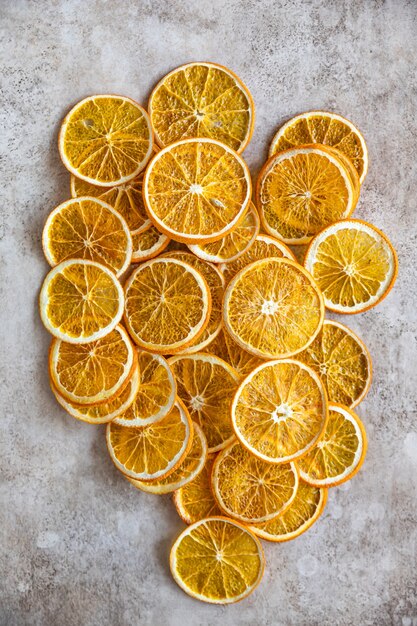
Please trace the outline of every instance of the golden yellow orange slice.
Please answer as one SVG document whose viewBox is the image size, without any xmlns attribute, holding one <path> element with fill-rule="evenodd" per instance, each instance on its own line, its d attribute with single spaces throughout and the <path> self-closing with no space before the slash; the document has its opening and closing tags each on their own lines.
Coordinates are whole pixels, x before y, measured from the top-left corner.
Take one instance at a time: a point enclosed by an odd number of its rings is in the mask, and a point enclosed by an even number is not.
<svg viewBox="0 0 417 626">
<path fill-rule="evenodd" d="M 74 344 L 55 339 L 51 343 L 49 358 L 49 368 L 51 379 L 58 393 L 70 402 L 78 404 L 91 405 L 106 403 L 121 394 L 137 367 L 137 359 L 136 352 L 125 329 L 119 325 L 111 333 L 96 341 L 84 344 Z"/>
<path fill-rule="evenodd" d="M 193 438 L 191 447 L 187 455 L 180 465 L 171 473 L 167 476 L 150 482 L 143 482 L 129 477 L 129 481 L 137 488 L 148 493 L 159 495 L 170 493 L 185 486 L 195 479 L 202 470 L 204 466 L 207 456 L 207 442 L 201 427 L 197 424 L 193 422 Z"/>
<path fill-rule="evenodd" d="M 295 497 L 298 484 L 298 474 L 294 463 L 273 464 L 256 457 L 236 440 L 222 451 L 218 456 L 213 466 L 212 479 L 213 492 L 218 505 L 225 514 L 244 523 L 265 522 L 277 516 L 289 506 Z"/>
<path fill-rule="evenodd" d="M 324 488 L 314 487 L 300 480 L 295 498 L 287 509 L 282 513 L 270 521 L 249 525 L 251 531 L 261 538 L 268 541 L 277 542 L 289 541 L 296 538 L 308 530 L 317 520 L 323 512 L 327 499 L 328 490 Z"/>
<path fill-rule="evenodd" d="M 256 207 L 251 203 L 246 214 L 238 225 L 228 234 L 221 239 L 217 241 L 209 243 L 193 244 L 189 245 L 190 250 L 197 256 L 206 261 L 214 263 L 231 263 L 243 255 L 253 244 L 259 232 L 260 226 L 259 216 Z"/>
<path fill-rule="evenodd" d="M 73 198 L 87 196 L 96 198 L 105 202 L 113 207 L 125 220 L 130 231 L 143 232 L 152 226 L 144 207 L 142 192 L 143 176 L 143 172 L 137 177 L 130 181 L 120 185 L 111 187 L 100 187 L 71 175 L 71 194 Z"/>
<path fill-rule="evenodd" d="M 118 424 L 114 421 L 108 424 L 106 434 L 108 451 L 116 467 L 127 476 L 144 482 L 156 480 L 166 477 L 176 469 L 184 460 L 190 449 L 193 436 L 193 426 L 187 410 L 181 401 L 177 400 L 170 412 L 161 419 L 154 423 L 139 427 L 129 427 Z"/>
<path fill-rule="evenodd" d="M 236 602 L 248 596 L 260 582 L 264 571 L 264 557 L 260 541 L 245 526 L 224 517 L 213 517 L 196 522 L 184 530 L 174 543 L 170 557 L 170 568 L 175 581 L 185 592 L 194 598 L 208 603 L 225 604 Z"/>
<path fill-rule="evenodd" d="M 293 117 L 280 128 L 272 140 L 269 152 L 270 157 L 276 153 L 299 146 L 309 144 L 322 144 L 336 148 L 351 160 L 358 174 L 362 184 L 368 169 L 368 152 L 364 138 L 359 130 L 347 119 L 337 114 L 324 111 L 310 111 Z"/>
<path fill-rule="evenodd" d="M 330 487 L 338 485 L 350 479 L 361 467 L 365 457 L 367 445 L 366 433 L 363 424 L 357 415 L 350 409 L 341 405 L 329 404 L 329 418 L 322 437 L 318 443 L 304 457 L 300 459 L 298 465 L 301 477 L 309 484 L 318 487 Z"/>
<path fill-rule="evenodd" d="M 205 137 L 218 140 L 229 146 L 238 152 L 242 151 L 248 143 L 253 132 L 255 111 L 254 103 L 250 92 L 238 77 L 230 70 L 215 63 L 190 63 L 179 67 L 164 76 L 154 89 L 149 99 L 149 111 L 156 140 L 160 146 L 165 146 L 183 138 Z"/>
<path fill-rule="evenodd" d="M 138 231 L 131 231 L 133 248 L 132 255 L 132 263 L 138 263 L 146 261 L 155 257 L 165 250 L 171 240 L 164 234 L 159 231 L 152 225 L 144 231 L 139 229 Z"/>
<path fill-rule="evenodd" d="M 136 366 L 134 371 L 126 386 L 120 394 L 107 402 L 95 405 L 82 405 L 71 402 L 60 395 L 51 379 L 51 389 L 58 403 L 73 417 L 79 420 L 92 424 L 101 424 L 111 421 L 126 411 L 133 402 L 137 393 L 139 385 L 139 371 Z"/>
<path fill-rule="evenodd" d="M 203 468 L 194 479 L 182 487 L 176 490 L 173 496 L 173 501 L 177 511 L 182 520 L 187 524 L 191 524 L 207 517 L 217 516 L 222 514 L 213 495 L 211 484 L 212 467 L 216 457 L 215 453 L 207 456 L 207 458 Z"/>
<path fill-rule="evenodd" d="M 314 277 L 323 294 L 326 307 L 338 313 L 357 313 L 365 311 L 376 305 L 388 294 L 396 279 L 398 271 L 398 262 L 396 253 L 387 236 L 374 226 L 364 221 L 349 219 L 335 223 L 320 232 L 312 241 L 306 253 L 304 264 Z"/>
<path fill-rule="evenodd" d="M 231 409 L 233 426 L 238 439 L 250 453 L 269 463 L 280 463 L 294 460 L 302 456 L 316 444 L 324 430 L 328 416 L 327 399 L 323 383 L 313 369 L 294 359 L 286 359 L 263 363 L 247 376 L 241 383 L 235 395 Z"/>
<path fill-rule="evenodd" d="M 268 235 L 263 234 L 259 234 L 248 250 L 242 255 L 233 261 L 222 263 L 219 267 L 223 274 L 227 283 L 242 269 L 253 262 L 270 257 L 275 257 L 279 258 L 283 257 L 296 261 L 295 257 L 291 250 L 283 243 L 276 239 Z"/>
<path fill-rule="evenodd" d="M 353 408 L 359 404 L 369 390 L 372 376 L 372 363 L 370 354 L 365 345 L 352 330 L 338 322 L 325 320 L 322 329 L 317 337 L 307 349 L 297 355 L 297 359 L 305 363 L 317 372 L 325 386 L 329 401 Z"/>
<path fill-rule="evenodd" d="M 116 417 L 115 422 L 120 425 L 129 426 L 142 426 L 156 422 L 167 414 L 173 407 L 176 397 L 176 382 L 172 372 L 167 362 L 161 355 L 149 353 L 145 351 L 138 351 L 138 360 L 139 382 L 136 394 L 134 400 L 125 411 Z"/>
<path fill-rule="evenodd" d="M 125 183 L 133 179 L 143 170 L 151 155 L 153 143 L 153 136 L 150 122 L 147 112 L 137 103 L 129 98 L 115 95 L 95 95 L 81 101 L 71 109 L 63 121 L 59 135 L 58 143 L 60 155 L 64 165 L 75 176 L 98 186 L 108 187 Z"/>
<path fill-rule="evenodd" d="M 164 354 L 176 352 L 185 348 L 201 335 L 209 322 L 211 307 L 211 297 L 209 288 L 205 279 L 199 272 L 188 264 L 175 258 L 166 257 L 153 259 L 139 265 L 129 278 L 125 286 L 125 311 L 124 318 L 129 331 L 135 342 L 143 349 Z"/>
<path fill-rule="evenodd" d="M 223 304 L 223 317 L 225 329 L 242 348 L 261 358 L 283 358 L 294 355 L 304 349 L 314 340 L 321 328 L 324 316 L 324 305 L 323 298 L 311 275 L 295 262 L 289 259 L 279 258 L 267 258 L 255 262 L 243 268 L 231 281 L 226 289 Z"/>
<path fill-rule="evenodd" d="M 145 205 L 151 220 L 158 229 L 173 239 L 189 244 L 210 242 L 220 239 L 234 229 L 243 217 L 248 207 L 251 195 L 251 180 L 249 170 L 242 158 L 230 148 L 217 141 L 206 139 L 187 139 L 168 146 L 154 156 L 145 172 L 143 187 Z"/>
<path fill-rule="evenodd" d="M 44 253 L 48 263 L 52 266 L 71 258 L 80 258 L 101 263 L 113 271 L 118 277 L 125 272 L 131 262 L 133 248 L 131 236 L 126 221 L 111 206 L 101 200 L 88 197 L 80 197 L 63 203 L 50 213 L 45 224 L 42 240 Z"/>
<path fill-rule="evenodd" d="M 82 259 L 68 259 L 55 266 L 46 276 L 41 289 L 39 301 L 41 319 L 47 330 L 57 338 L 70 343 L 77 344 L 87 343 L 102 338 L 108 334 L 117 326 L 123 314 L 124 300 L 123 290 L 114 273 L 105 266 L 96 262 Z"/>
<path fill-rule="evenodd" d="M 211 353 L 225 361 L 234 368 L 241 378 L 243 378 L 259 365 L 263 360 L 257 357 L 243 349 L 240 345 L 235 342 L 226 331 L 222 329 L 218 336 L 208 345 L 206 349 L 208 353 Z"/>
<path fill-rule="evenodd" d="M 220 332 L 222 323 L 222 304 L 224 288 L 224 280 L 223 276 L 216 266 L 206 262 L 189 252 L 176 250 L 168 252 L 167 255 L 171 258 L 178 259 L 194 267 L 205 279 L 209 288 L 211 296 L 211 310 L 208 325 L 201 335 L 185 348 L 184 352 L 188 353 L 193 353 L 203 351 Z"/>
<path fill-rule="evenodd" d="M 193 420 L 200 425 L 207 439 L 210 453 L 217 451 L 225 447 L 234 437 L 230 416 L 230 405 L 235 392 L 238 386 L 239 376 L 233 368 L 221 359 L 212 355 L 204 353 L 172 356 L 168 361 L 176 379 L 178 396 L 183 400 Z"/>
</svg>

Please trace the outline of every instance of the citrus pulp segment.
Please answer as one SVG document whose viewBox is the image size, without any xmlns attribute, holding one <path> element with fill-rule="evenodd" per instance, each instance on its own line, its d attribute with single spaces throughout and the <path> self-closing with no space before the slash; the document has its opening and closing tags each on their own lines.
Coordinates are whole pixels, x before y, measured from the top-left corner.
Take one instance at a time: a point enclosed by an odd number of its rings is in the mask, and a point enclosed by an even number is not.
<svg viewBox="0 0 417 626">
<path fill-rule="evenodd" d="M 317 372 L 325 386 L 329 401 L 345 405 L 352 408 L 359 404 L 369 390 L 372 374 L 372 361 L 368 350 L 365 345 L 353 331 L 339 322 L 325 320 L 322 329 L 316 338 L 308 348 L 297 355 L 297 359 L 305 363 Z"/>
<path fill-rule="evenodd" d="M 178 396 L 183 400 L 193 420 L 200 424 L 207 439 L 210 453 L 220 450 L 228 444 L 234 437 L 230 416 L 230 405 L 234 394 L 238 386 L 239 376 L 235 370 L 223 360 L 213 355 L 202 353 L 187 355 L 179 355 L 172 357 L 168 360 L 170 366 L 176 379 Z"/>
<path fill-rule="evenodd" d="M 366 433 L 363 424 L 357 415 L 350 409 L 341 405 L 329 404 L 329 418 L 323 436 L 316 446 L 305 455 L 298 463 L 300 474 L 304 481 L 316 487 L 330 487 L 338 485 L 350 479 L 361 467 L 365 457 L 367 445 Z"/>
<path fill-rule="evenodd" d="M 205 279 L 199 272 L 188 264 L 173 258 L 166 257 L 153 259 L 139 265 L 129 278 L 125 286 L 125 313 L 124 318 L 129 331 L 134 340 L 141 348 L 164 354 L 180 351 L 201 335 L 208 324 L 211 310 L 211 297 L 209 288 Z"/>
<path fill-rule="evenodd" d="M 259 175 L 257 185 L 257 204 L 263 226 L 266 231 L 286 243 L 295 245 L 308 243 L 312 237 L 329 224 L 348 216 L 353 212 L 358 198 L 356 188 L 352 179 L 342 160 L 325 148 L 318 145 L 311 145 L 291 149 L 274 155 L 266 162 Z"/>
<path fill-rule="evenodd" d="M 167 476 L 150 482 L 143 482 L 129 477 L 129 481 L 137 488 L 148 493 L 159 495 L 170 493 L 185 486 L 196 478 L 203 468 L 207 457 L 207 442 L 203 432 L 198 424 L 193 423 L 193 438 L 190 450 L 185 458 L 179 466 L 171 473 Z"/>
<path fill-rule="evenodd" d="M 264 359 L 283 358 L 294 355 L 304 349 L 314 340 L 321 328 L 324 317 L 324 304 L 322 295 L 310 274 L 294 261 L 282 258 L 267 258 L 252 263 L 240 270 L 230 282 L 225 292 L 223 303 L 223 317 L 225 329 L 242 348 Z"/>
<path fill-rule="evenodd" d="M 235 518 L 244 523 L 263 522 L 274 518 L 287 508 L 295 497 L 298 484 L 298 475 L 295 465 L 291 463 L 273 464 L 256 457 L 238 441 L 233 442 L 219 454 L 213 466 L 212 479 L 212 487 L 215 498 L 220 508 L 226 515 Z"/>
<path fill-rule="evenodd" d="M 324 488 L 314 487 L 300 480 L 295 498 L 287 509 L 281 514 L 269 521 L 256 524 L 251 524 L 249 527 L 256 535 L 265 540 L 275 542 L 281 542 L 294 539 L 308 530 L 317 520 L 323 512 L 327 499 L 328 490 Z"/>
<path fill-rule="evenodd" d="M 156 139 L 159 145 L 164 146 L 180 139 L 191 137 L 206 137 L 221 141 L 238 152 L 242 151 L 250 140 L 253 131 L 255 111 L 254 103 L 250 92 L 238 77 L 225 67 L 212 63 L 190 63 L 179 67 L 164 76 L 154 89 L 149 99 L 149 112 Z"/>
<path fill-rule="evenodd" d="M 365 141 L 359 130 L 347 119 L 339 115 L 324 111 L 310 111 L 296 116 L 285 123 L 278 131 L 274 137 L 270 146 L 269 155 L 302 145 L 311 144 L 323 144 L 336 148 L 349 158 L 357 171 L 362 183 L 366 175 L 368 167 L 368 153 Z"/>
<path fill-rule="evenodd" d="M 294 460 L 302 456 L 316 444 L 324 430 L 328 416 L 327 399 L 323 383 L 313 369 L 298 361 L 291 359 L 264 362 L 247 376 L 241 383 L 235 395 L 232 405 L 232 420 L 235 433 L 242 444 L 252 454 L 269 463 L 280 463 Z"/>
<path fill-rule="evenodd" d="M 170 251 L 165 254 L 171 258 L 178 259 L 194 267 L 206 280 L 211 296 L 211 310 L 208 324 L 203 333 L 188 346 L 185 348 L 184 352 L 193 353 L 204 350 L 219 333 L 221 329 L 222 321 L 222 303 L 224 288 L 224 279 L 222 275 L 215 265 L 210 264 L 187 251 Z"/>
<path fill-rule="evenodd" d="M 135 350 L 126 331 L 119 325 L 110 333 L 101 339 L 85 344 L 73 344 L 56 339 L 52 340 L 49 356 L 49 370 L 52 381 L 59 394 L 69 401 L 78 404 L 91 405 L 104 403 L 114 399 L 123 391 L 137 367 L 137 358 Z"/>
<path fill-rule="evenodd" d="M 41 289 L 39 301 L 41 318 L 47 330 L 57 338 L 70 343 L 77 344 L 87 343 L 102 338 L 113 330 L 119 322 L 123 314 L 124 300 L 123 290 L 114 273 L 103 265 L 96 262 L 82 259 L 69 259 L 58 264 L 47 274 Z"/>
<path fill-rule="evenodd" d="M 239 601 L 249 595 L 259 583 L 264 571 L 264 556 L 260 541 L 245 526 L 224 517 L 212 517 L 195 523 L 184 530 L 173 545 L 170 557 L 170 568 L 175 581 L 186 593 L 199 600 L 219 604 L 228 604 Z"/>
<path fill-rule="evenodd" d="M 108 424 L 106 434 L 108 451 L 116 467 L 127 476 L 144 482 L 160 479 L 169 475 L 183 462 L 190 449 L 193 436 L 193 426 L 187 410 L 181 401 L 177 400 L 169 413 L 157 422 L 143 426 L 128 427 L 120 425 L 113 421 Z"/>
<path fill-rule="evenodd" d="M 335 223 L 320 232 L 312 241 L 306 253 L 304 264 L 314 277 L 323 294 L 326 307 L 338 313 L 359 313 L 375 306 L 388 294 L 396 279 L 398 271 L 398 262 L 396 252 L 385 234 L 374 226 L 363 221 L 350 219 Z"/>
<path fill-rule="evenodd" d="M 197 256 L 206 261 L 214 263 L 230 263 L 237 259 L 247 251 L 251 247 L 259 233 L 260 225 L 259 215 L 255 206 L 251 203 L 246 214 L 238 225 L 228 234 L 218 241 L 210 243 L 193 244 L 189 245 L 190 250 Z"/>
<path fill-rule="evenodd" d="M 143 179 L 143 172 L 138 177 L 126 183 L 108 188 L 106 187 L 100 187 L 71 175 L 71 194 L 73 198 L 77 197 L 86 196 L 94 197 L 103 201 L 112 206 L 125 220 L 130 230 L 138 233 L 146 230 L 152 225 L 144 207 L 142 191 Z"/>
<path fill-rule="evenodd" d="M 207 517 L 217 516 L 222 514 L 213 495 L 211 484 L 212 467 L 216 457 L 215 453 L 207 456 L 204 466 L 200 472 L 193 480 L 182 487 L 176 490 L 173 496 L 173 501 L 177 511 L 182 520 L 187 524 L 191 524 Z"/>
<path fill-rule="evenodd" d="M 133 179 L 143 170 L 151 155 L 153 143 L 152 130 L 148 114 L 139 104 L 126 97 L 114 95 L 98 95 L 86 98 L 74 106 L 63 120 L 58 139 L 59 152 L 64 165 L 75 176 L 98 186 L 108 187 L 125 183 Z"/>
<path fill-rule="evenodd" d="M 121 215 L 109 205 L 101 200 L 90 197 L 80 197 L 63 203 L 50 213 L 44 227 L 42 240 L 44 253 L 48 263 L 52 266 L 71 258 L 80 258 L 101 263 L 110 269 L 118 276 L 124 273 L 131 262 L 132 254 L 132 240 L 127 224 Z"/>
<path fill-rule="evenodd" d="M 138 357 L 139 384 L 134 400 L 124 412 L 119 414 L 115 420 L 117 424 L 127 426 L 142 426 L 156 422 L 167 414 L 172 408 L 176 398 L 176 383 L 172 372 L 165 358 L 157 354 L 153 354 L 139 350 Z"/>
<path fill-rule="evenodd" d="M 150 218 L 158 229 L 174 239 L 187 244 L 206 243 L 220 239 L 234 229 L 246 212 L 251 196 L 251 179 L 248 167 L 239 155 L 222 143 L 207 139 L 188 139 L 169 145 L 154 156 L 145 172 L 143 190 L 145 205 Z"/>
</svg>

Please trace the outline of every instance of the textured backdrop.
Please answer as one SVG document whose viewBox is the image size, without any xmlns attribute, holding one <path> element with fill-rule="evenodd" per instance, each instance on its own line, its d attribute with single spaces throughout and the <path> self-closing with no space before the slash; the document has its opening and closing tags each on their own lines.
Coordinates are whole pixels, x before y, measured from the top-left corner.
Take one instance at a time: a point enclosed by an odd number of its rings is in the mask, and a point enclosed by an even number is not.
<svg viewBox="0 0 417 626">
<path fill-rule="evenodd" d="M 0 625 L 90 626 L 210 626 L 218 622 L 226 626 L 308 626 L 417 625 L 416 586 L 416 485 L 417 463 L 416 402 L 416 281 L 417 3 L 412 0 L 336 0 L 332 1 L 238 0 L 183 1 L 1 0 L 0 251 L 1 292 L 0 297 L 1 374 L 0 469 Z M 225 608 L 200 604 L 186 596 L 169 577 L 168 560 L 169 546 L 182 527 L 169 499 L 139 493 L 114 469 L 106 451 L 103 429 L 76 422 L 59 408 L 48 389 L 47 356 L 49 341 L 37 313 L 37 292 L 47 268 L 39 242 L 44 221 L 51 209 L 69 196 L 69 176 L 60 163 L 56 143 L 60 119 L 71 105 L 88 94 L 112 92 L 124 94 L 145 103 L 153 83 L 174 66 L 193 60 L 213 60 L 234 69 L 252 90 L 257 108 L 256 132 L 245 154 L 254 173 L 266 157 L 268 144 L 278 124 L 295 113 L 314 108 L 330 109 L 351 118 L 365 134 L 370 154 L 370 168 L 355 215 L 373 222 L 390 236 L 399 253 L 400 271 L 395 289 L 379 307 L 347 321 L 369 346 L 374 362 L 374 385 L 358 411 L 368 431 L 369 449 L 363 469 L 349 484 L 331 491 L 324 517 L 304 536 L 285 545 L 266 545 L 267 568 L 262 584 L 248 600 Z"/>
</svg>

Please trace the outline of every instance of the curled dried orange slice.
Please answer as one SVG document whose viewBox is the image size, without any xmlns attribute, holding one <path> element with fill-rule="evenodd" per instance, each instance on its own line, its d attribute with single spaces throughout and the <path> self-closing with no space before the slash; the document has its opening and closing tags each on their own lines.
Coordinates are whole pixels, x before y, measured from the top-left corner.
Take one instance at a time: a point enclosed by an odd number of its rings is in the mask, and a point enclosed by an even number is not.
<svg viewBox="0 0 417 626">
<path fill-rule="evenodd" d="M 125 183 L 135 178 L 144 168 L 151 155 L 153 142 L 151 125 L 147 112 L 136 102 L 126 97 L 113 95 L 96 95 L 84 99 L 74 106 L 64 119 L 59 134 L 58 145 L 61 158 L 66 168 L 77 177 L 99 186 L 108 187 Z"/>
<path fill-rule="evenodd" d="M 170 568 L 175 581 L 188 594 L 194 598 L 208 603 L 225 604 L 236 602 L 248 596 L 260 582 L 264 569 L 264 557 L 260 541 L 244 526 L 226 517 L 212 517 L 197 522 L 182 532 L 172 547 L 170 558 Z"/>
<path fill-rule="evenodd" d="M 48 331 L 57 338 L 70 343 L 77 344 L 89 343 L 106 336 L 117 326 L 123 314 L 124 298 L 123 290 L 114 273 L 103 265 L 96 262 L 80 259 L 69 259 L 58 264 L 47 274 L 41 289 L 39 301 L 41 319 Z"/>
<path fill-rule="evenodd" d="M 255 262 L 243 268 L 231 281 L 226 290 L 223 303 L 223 319 L 226 330 L 242 348 L 261 358 L 283 358 L 294 355 L 304 349 L 314 340 L 321 328 L 324 316 L 324 305 L 322 296 L 310 274 L 294 261 L 282 258 L 267 258 Z"/>
<path fill-rule="evenodd" d="M 295 497 L 298 484 L 298 474 L 294 463 L 271 464 L 257 458 L 239 443 L 235 441 L 219 454 L 213 466 L 212 481 L 213 493 L 220 508 L 228 515 L 245 523 L 264 522 L 273 518 L 285 510 L 291 503 Z"/>
<path fill-rule="evenodd" d="M 155 226 L 169 237 L 187 244 L 204 243 L 218 240 L 235 228 L 246 212 L 251 196 L 251 180 L 249 170 L 242 158 L 230 148 L 217 141 L 206 139 L 187 139 L 168 146 L 154 156 L 145 172 L 143 190 L 146 209 Z"/>
<path fill-rule="evenodd" d="M 239 78 L 230 70 L 217 64 L 196 62 L 180 66 L 163 77 L 153 90 L 149 102 L 149 112 L 157 141 L 162 147 L 184 138 L 206 137 L 218 140 L 239 152 L 243 151 L 250 139 L 253 131 L 255 110 L 253 100 L 249 91 Z"/>
<path fill-rule="evenodd" d="M 63 203 L 50 213 L 44 227 L 42 240 L 44 253 L 48 263 L 52 266 L 71 258 L 80 258 L 101 263 L 113 271 L 119 276 L 125 272 L 131 262 L 132 254 L 132 239 L 127 225 L 123 217 L 109 205 L 101 200 L 90 197 L 80 197 Z"/>
<path fill-rule="evenodd" d="M 137 359 L 136 352 L 125 329 L 119 325 L 111 333 L 96 341 L 84 344 L 74 344 L 55 339 L 52 341 L 49 356 L 49 370 L 52 381 L 59 394 L 69 401 L 76 404 L 91 405 L 106 403 L 121 394 L 137 367 Z"/>
<path fill-rule="evenodd" d="M 236 393 L 232 405 L 232 420 L 235 432 L 241 443 L 252 454 L 269 463 L 280 463 L 295 460 L 303 455 L 314 446 L 323 432 L 328 417 L 327 400 L 324 386 L 317 374 L 312 369 L 300 362 L 292 359 L 284 359 L 261 364 L 243 380 Z"/>
<path fill-rule="evenodd" d="M 165 257 L 150 260 L 142 264 L 132 273 L 125 286 L 125 322 L 134 341 L 141 347 L 150 351 L 164 354 L 176 352 L 185 348 L 201 335 L 209 322 L 211 307 L 211 297 L 209 288 L 205 279 L 196 269 L 178 259 Z"/>
<path fill-rule="evenodd" d="M 190 450 L 193 434 L 193 426 L 185 406 L 177 400 L 170 412 L 157 422 L 140 427 L 131 427 L 123 426 L 114 422 L 110 422 L 107 427 L 107 445 L 110 456 L 118 469 L 127 476 L 145 482 L 164 478 L 174 471 L 183 461 Z"/>
</svg>

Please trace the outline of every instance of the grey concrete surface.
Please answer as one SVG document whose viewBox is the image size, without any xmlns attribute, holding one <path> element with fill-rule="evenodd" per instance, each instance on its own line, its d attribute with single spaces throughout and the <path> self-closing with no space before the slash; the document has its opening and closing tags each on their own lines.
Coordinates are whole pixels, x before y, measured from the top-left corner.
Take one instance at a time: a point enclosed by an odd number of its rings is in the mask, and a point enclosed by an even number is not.
<svg viewBox="0 0 417 626">
<path fill-rule="evenodd" d="M 1 0 L 0 111 L 1 354 L 0 489 L 0 624 L 60 626 L 210 626 L 314 626 L 417 625 L 416 585 L 417 363 L 416 337 L 417 75 L 417 3 L 412 0 L 213 0 L 202 2 L 135 0 Z M 137 493 L 116 471 L 106 453 L 103 429 L 78 423 L 60 409 L 49 392 L 47 374 L 48 337 L 37 315 L 37 294 L 47 267 L 39 244 L 44 220 L 55 205 L 69 196 L 69 176 L 60 162 L 55 141 L 61 118 L 70 105 L 90 93 L 120 92 L 145 103 L 151 87 L 166 71 L 189 60 L 212 60 L 233 68 L 251 88 L 258 109 L 254 137 L 245 154 L 254 174 L 265 158 L 272 134 L 281 121 L 300 111 L 323 107 L 348 116 L 364 131 L 372 160 L 356 214 L 386 231 L 399 251 L 400 271 L 395 290 L 375 309 L 347 321 L 366 340 L 374 360 L 374 381 L 370 393 L 358 409 L 369 435 L 369 451 L 362 471 L 348 485 L 332 490 L 323 519 L 303 537 L 284 545 L 265 545 L 267 567 L 263 583 L 247 601 L 224 608 L 201 604 L 187 597 L 170 578 L 168 567 L 169 546 L 182 527 L 169 499 Z"/>
</svg>

